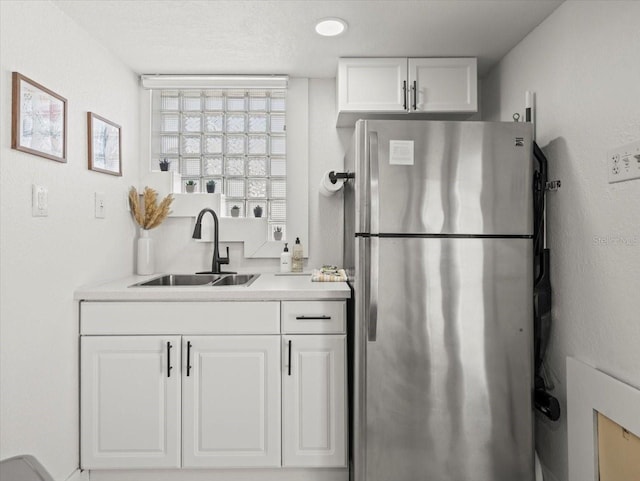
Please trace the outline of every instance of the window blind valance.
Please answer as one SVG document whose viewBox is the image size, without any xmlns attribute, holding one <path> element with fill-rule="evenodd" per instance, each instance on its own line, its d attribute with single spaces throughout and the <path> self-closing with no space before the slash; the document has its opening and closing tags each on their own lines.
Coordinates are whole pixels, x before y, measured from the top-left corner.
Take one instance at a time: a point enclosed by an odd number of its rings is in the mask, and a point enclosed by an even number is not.
<svg viewBox="0 0 640 481">
<path fill-rule="evenodd" d="M 249 89 L 269 90 L 276 89 L 286 89 L 288 82 L 288 76 L 279 75 L 177 75 L 145 74 L 140 77 L 142 86 L 146 89 Z"/>
</svg>

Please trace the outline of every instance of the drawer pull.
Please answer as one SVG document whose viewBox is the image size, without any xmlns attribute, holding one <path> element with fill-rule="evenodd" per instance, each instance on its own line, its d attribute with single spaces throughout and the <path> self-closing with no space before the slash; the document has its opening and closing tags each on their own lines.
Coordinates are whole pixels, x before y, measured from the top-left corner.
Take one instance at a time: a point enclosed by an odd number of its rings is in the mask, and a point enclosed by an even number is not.
<svg viewBox="0 0 640 481">
<path fill-rule="evenodd" d="M 330 320 L 331 318 L 331 316 L 321 315 L 323 316 L 296 316 L 296 320 Z"/>
</svg>

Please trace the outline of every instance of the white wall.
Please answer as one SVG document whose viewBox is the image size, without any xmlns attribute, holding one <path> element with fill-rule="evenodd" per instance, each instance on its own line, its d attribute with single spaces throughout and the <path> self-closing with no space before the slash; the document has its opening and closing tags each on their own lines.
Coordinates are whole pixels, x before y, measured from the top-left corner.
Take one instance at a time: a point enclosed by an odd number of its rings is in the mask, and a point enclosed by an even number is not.
<svg viewBox="0 0 640 481">
<path fill-rule="evenodd" d="M 567 1 L 508 54 L 483 82 L 483 107 L 485 120 L 510 120 L 514 112 L 523 113 L 524 90 L 534 90 L 537 95 L 537 140 L 550 160 L 550 179 L 562 179 L 562 190 L 548 195 L 548 244 L 551 250 L 552 282 L 554 291 L 553 330 L 547 361 L 556 388 L 554 393 L 566 407 L 565 357 L 571 355 L 640 388 L 640 296 L 637 289 L 640 276 L 640 180 L 611 185 L 607 183 L 606 153 L 610 148 L 640 139 L 640 2 Z M 558 480 L 567 480 L 566 411 L 558 425 L 537 417 L 536 442 L 542 461 Z"/>
<path fill-rule="evenodd" d="M 0 459 L 20 454 L 34 454 L 57 480 L 64 480 L 78 467 L 78 342 L 77 307 L 72 298 L 74 289 L 81 285 L 129 275 L 133 269 L 133 244 L 136 233 L 125 203 L 127 187 L 138 183 L 139 93 L 136 76 L 49 1 L 4 1 L 0 2 L 0 101 L 2 105 L 0 137 L 0 263 L 1 267 L 0 282 Z M 68 99 L 68 164 L 59 163 L 11 149 L 11 71 L 17 71 Z M 123 178 L 88 171 L 87 167 L 87 111 L 92 111 L 122 125 Z M 49 189 L 49 217 L 31 218 L 31 186 L 34 182 Z M 106 219 L 94 219 L 94 191 L 106 194 Z"/>
<path fill-rule="evenodd" d="M 304 269 L 310 269 L 327 264 L 342 265 L 343 221 L 342 192 L 329 198 L 319 195 L 318 188 L 322 174 L 327 170 L 341 170 L 344 164 L 344 151 L 354 129 L 336 129 L 335 124 L 336 115 L 335 104 L 335 79 L 309 79 L 309 143 L 308 147 L 309 165 L 309 191 L 308 195 L 309 207 L 308 219 L 309 225 L 309 239 L 302 238 L 305 252 L 310 254 Z M 178 218 L 169 218 L 166 222 L 151 232 L 157 246 L 156 268 L 157 272 L 193 272 L 211 268 L 212 244 L 196 242 L 191 239 L 194 219 Z M 279 259 L 249 259 L 243 257 L 243 248 L 241 243 L 221 243 L 221 254 L 228 245 L 230 249 L 230 265 L 223 266 L 224 270 L 262 272 L 277 271 L 279 267 Z M 141 169 L 148 165 L 148 161 L 143 159 Z M 293 241 L 297 233 L 291 231 L 290 236 Z"/>
</svg>

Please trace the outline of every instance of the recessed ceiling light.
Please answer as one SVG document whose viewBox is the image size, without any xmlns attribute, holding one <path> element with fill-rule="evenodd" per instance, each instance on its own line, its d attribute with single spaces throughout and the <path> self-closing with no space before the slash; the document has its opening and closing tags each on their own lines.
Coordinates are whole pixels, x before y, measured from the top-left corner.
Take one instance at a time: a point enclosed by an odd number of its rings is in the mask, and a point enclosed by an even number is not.
<svg viewBox="0 0 640 481">
<path fill-rule="evenodd" d="M 347 28 L 347 24 L 344 20 L 337 18 L 326 18 L 318 21 L 315 27 L 315 31 L 320 35 L 325 36 L 337 36 L 343 33 Z"/>
</svg>

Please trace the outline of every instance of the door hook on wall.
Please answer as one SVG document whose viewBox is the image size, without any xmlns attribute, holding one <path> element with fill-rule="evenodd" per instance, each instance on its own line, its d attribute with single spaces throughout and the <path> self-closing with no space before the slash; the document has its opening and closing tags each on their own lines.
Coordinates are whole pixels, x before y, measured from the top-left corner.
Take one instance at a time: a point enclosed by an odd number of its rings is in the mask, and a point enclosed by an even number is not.
<svg viewBox="0 0 640 481">
<path fill-rule="evenodd" d="M 551 192 L 553 192 L 558 191 L 561 187 L 561 181 L 559 180 L 553 180 L 555 181 L 550 181 L 546 182 L 545 186 L 545 190 Z"/>
</svg>

